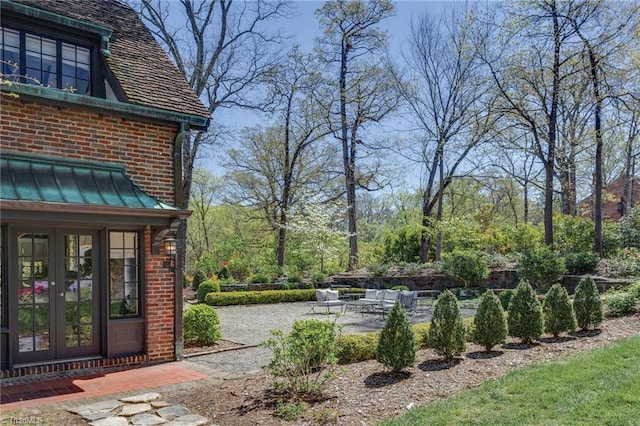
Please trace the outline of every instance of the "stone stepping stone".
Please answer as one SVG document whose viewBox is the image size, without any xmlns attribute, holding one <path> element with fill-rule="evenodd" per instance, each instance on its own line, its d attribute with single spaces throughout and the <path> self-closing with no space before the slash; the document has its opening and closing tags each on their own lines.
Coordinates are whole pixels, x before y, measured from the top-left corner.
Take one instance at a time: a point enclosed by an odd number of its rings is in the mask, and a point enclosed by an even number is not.
<svg viewBox="0 0 640 426">
<path fill-rule="evenodd" d="M 160 394 L 153 392 L 146 393 L 132 396 L 125 397 L 118 399 L 122 402 L 131 403 L 141 403 L 154 401 L 160 399 Z"/>
<path fill-rule="evenodd" d="M 167 423 L 164 423 L 163 426 L 197 426 L 206 425 L 209 421 L 207 418 L 199 415 L 188 415 L 179 417 Z"/>
<path fill-rule="evenodd" d="M 129 423 L 127 419 L 123 417 L 116 416 L 113 416 L 98 420 L 97 420 L 89 424 L 92 426 L 127 426 Z"/>
<path fill-rule="evenodd" d="M 161 401 L 161 400 L 159 401 L 152 401 L 151 403 L 152 407 L 157 408 L 161 408 L 166 407 L 171 405 L 171 404 L 165 401 Z"/>
<path fill-rule="evenodd" d="M 175 406 L 170 406 L 158 409 L 157 412 L 158 415 L 167 420 L 173 420 L 180 417 L 187 416 L 192 414 L 190 410 L 183 406 L 179 406 L 173 405 Z"/>
<path fill-rule="evenodd" d="M 122 407 L 123 403 L 117 400 L 105 400 L 107 401 L 98 402 L 84 405 L 68 409 L 68 411 L 75 414 L 79 414 L 91 412 L 109 412 L 117 408 Z"/>
<path fill-rule="evenodd" d="M 154 414 L 144 413 L 145 414 L 140 414 L 133 416 L 130 420 L 133 425 L 149 426 L 162 424 L 167 422 L 167 420 L 160 417 Z"/>
<path fill-rule="evenodd" d="M 152 409 L 151 405 L 148 403 L 134 403 L 132 404 L 125 404 L 122 408 L 121 412 L 118 414 L 121 416 L 131 416 L 149 411 Z"/>
</svg>

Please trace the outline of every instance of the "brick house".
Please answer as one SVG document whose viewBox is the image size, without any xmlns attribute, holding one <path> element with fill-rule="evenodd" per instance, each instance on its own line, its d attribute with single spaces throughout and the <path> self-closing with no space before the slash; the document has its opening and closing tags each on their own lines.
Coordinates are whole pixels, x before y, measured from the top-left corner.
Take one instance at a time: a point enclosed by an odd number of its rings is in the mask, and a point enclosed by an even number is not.
<svg viewBox="0 0 640 426">
<path fill-rule="evenodd" d="M 76 368 L 177 360 L 182 357 L 182 274 L 183 244 L 183 229 L 190 212 L 182 208 L 182 143 L 189 130 L 206 130 L 210 115 L 132 9 L 116 0 L 1 0 L 0 40 L 3 81 L 0 99 L 1 251 L 0 357 L 3 377 Z"/>
<path fill-rule="evenodd" d="M 603 187 L 602 196 L 602 218 L 606 220 L 617 221 L 621 218 L 627 208 L 628 202 L 627 198 L 631 194 L 631 206 L 637 205 L 640 200 L 640 178 L 635 176 L 629 180 L 624 176 L 620 176 L 609 184 Z M 579 212 L 580 216 L 585 217 L 594 218 L 594 197 L 590 195 L 584 199 L 579 204 Z"/>
</svg>

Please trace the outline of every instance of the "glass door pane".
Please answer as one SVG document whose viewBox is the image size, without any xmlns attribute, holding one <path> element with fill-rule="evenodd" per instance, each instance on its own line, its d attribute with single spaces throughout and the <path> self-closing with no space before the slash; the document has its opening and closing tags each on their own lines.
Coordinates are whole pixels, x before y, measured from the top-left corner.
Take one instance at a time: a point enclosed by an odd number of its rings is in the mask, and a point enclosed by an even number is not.
<svg viewBox="0 0 640 426">
<path fill-rule="evenodd" d="M 94 265 L 92 254 L 93 239 L 92 235 L 66 234 L 64 238 L 65 250 L 64 262 L 65 266 L 64 321 L 65 347 L 70 348 L 93 346 L 95 338 L 94 334 L 94 286 L 93 279 L 94 273 L 93 269 Z"/>
<path fill-rule="evenodd" d="M 50 301 L 49 292 L 54 290 L 49 275 L 49 235 L 42 233 L 34 234 L 19 234 L 18 239 L 18 278 L 16 284 L 18 288 L 18 319 L 19 353 L 46 351 L 50 349 L 51 322 L 50 313 Z"/>
</svg>

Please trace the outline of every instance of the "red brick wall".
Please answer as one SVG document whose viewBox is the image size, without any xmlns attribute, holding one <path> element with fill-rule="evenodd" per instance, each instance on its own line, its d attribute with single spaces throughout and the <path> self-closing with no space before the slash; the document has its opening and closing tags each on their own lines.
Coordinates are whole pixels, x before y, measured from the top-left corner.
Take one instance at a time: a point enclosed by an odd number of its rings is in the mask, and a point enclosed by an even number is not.
<svg viewBox="0 0 640 426">
<path fill-rule="evenodd" d="M 177 127 L 121 118 L 74 108 L 61 107 L 0 95 L 1 110 L 0 117 L 0 150 L 34 153 L 60 157 L 115 163 L 126 166 L 126 173 L 141 189 L 167 204 L 174 204 L 172 147 Z M 175 360 L 174 339 L 174 274 L 163 267 L 164 254 L 153 256 L 151 252 L 151 231 L 148 226 L 144 234 L 145 250 L 145 347 L 150 361 Z"/>
<path fill-rule="evenodd" d="M 151 234 L 149 228 L 145 233 L 145 256 L 147 260 L 145 264 L 146 282 L 146 292 L 145 296 L 146 316 L 145 330 L 146 340 L 146 351 L 150 360 L 160 361 L 164 360 L 169 361 L 175 359 L 174 340 L 174 304 L 175 300 L 174 275 L 163 266 L 164 256 L 151 256 Z"/>
<path fill-rule="evenodd" d="M 68 158 L 101 161 L 125 165 L 127 173 L 141 189 L 167 204 L 174 204 L 173 185 L 173 142 L 178 126 L 161 125 L 90 112 L 74 108 L 61 107 L 17 99 L 2 95 L 0 99 L 1 104 L 0 125 L 0 149 L 41 154 Z"/>
</svg>

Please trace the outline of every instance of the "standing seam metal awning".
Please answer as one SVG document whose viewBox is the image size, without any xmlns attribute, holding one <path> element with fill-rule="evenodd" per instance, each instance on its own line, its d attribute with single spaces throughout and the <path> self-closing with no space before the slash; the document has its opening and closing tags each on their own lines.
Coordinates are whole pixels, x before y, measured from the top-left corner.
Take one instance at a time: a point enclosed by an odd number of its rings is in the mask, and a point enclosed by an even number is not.
<svg viewBox="0 0 640 426">
<path fill-rule="evenodd" d="M 0 156 L 0 199 L 31 202 L 60 203 L 64 204 L 137 209 L 167 210 L 167 213 L 182 211 L 177 208 L 161 202 L 138 188 L 126 174 L 123 166 L 113 164 L 27 155 L 23 154 L 2 152 Z"/>
</svg>

